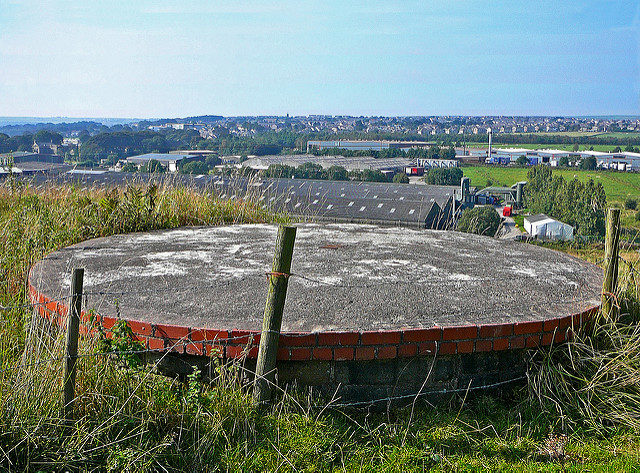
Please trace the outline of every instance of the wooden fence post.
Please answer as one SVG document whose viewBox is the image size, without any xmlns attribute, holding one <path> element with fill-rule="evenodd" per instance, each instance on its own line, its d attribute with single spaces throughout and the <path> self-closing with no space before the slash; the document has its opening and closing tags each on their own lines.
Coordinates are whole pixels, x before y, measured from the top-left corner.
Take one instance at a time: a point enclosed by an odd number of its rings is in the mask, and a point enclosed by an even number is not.
<svg viewBox="0 0 640 473">
<path fill-rule="evenodd" d="M 283 312 L 288 284 L 296 232 L 296 228 L 280 225 L 278 232 L 276 246 L 272 267 L 272 271 L 269 275 L 269 289 L 264 313 L 263 324 L 259 347 L 254 384 L 254 399 L 259 403 L 263 403 L 271 399 L 271 388 L 275 380 L 276 359 Z"/>
<path fill-rule="evenodd" d="M 607 217 L 606 226 L 604 269 L 604 277 L 601 302 L 602 315 L 606 321 L 612 321 L 616 307 L 615 294 L 617 289 L 618 271 L 620 224 L 620 210 L 616 208 L 609 208 Z"/>
<path fill-rule="evenodd" d="M 71 282 L 70 299 L 65 346 L 65 360 L 63 384 L 63 402 L 64 418 L 67 423 L 71 422 L 73 411 L 73 405 L 75 394 L 76 367 L 78 348 L 79 328 L 82 300 L 84 268 L 75 268 L 72 273 Z"/>
</svg>

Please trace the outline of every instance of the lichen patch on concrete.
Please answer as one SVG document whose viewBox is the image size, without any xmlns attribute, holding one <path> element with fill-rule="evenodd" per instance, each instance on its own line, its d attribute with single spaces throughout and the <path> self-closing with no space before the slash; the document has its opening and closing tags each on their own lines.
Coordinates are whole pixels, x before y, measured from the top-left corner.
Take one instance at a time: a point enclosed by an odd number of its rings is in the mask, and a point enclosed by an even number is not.
<svg viewBox="0 0 640 473">
<path fill-rule="evenodd" d="M 283 324 L 283 330 L 366 330 L 538 320 L 579 312 L 598 303 L 601 274 L 600 268 L 565 254 L 535 246 L 460 233 L 348 224 L 300 224 L 298 228 Z M 34 266 L 31 279 L 40 291 L 60 300 L 68 296 L 70 268 L 84 266 L 88 308 L 94 308 L 104 315 L 114 315 L 151 322 L 228 329 L 256 330 L 260 328 L 267 290 L 266 272 L 270 271 L 277 230 L 275 225 L 245 225 L 190 228 L 115 236 L 87 241 L 52 254 Z"/>
</svg>

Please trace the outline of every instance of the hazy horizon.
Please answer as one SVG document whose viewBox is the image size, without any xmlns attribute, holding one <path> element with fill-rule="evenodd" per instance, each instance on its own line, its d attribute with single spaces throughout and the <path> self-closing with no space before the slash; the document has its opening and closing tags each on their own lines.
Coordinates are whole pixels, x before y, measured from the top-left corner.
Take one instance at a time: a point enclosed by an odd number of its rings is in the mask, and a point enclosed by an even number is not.
<svg viewBox="0 0 640 473">
<path fill-rule="evenodd" d="M 164 2 L 126 2 L 32 1 L 0 0 L 0 97 L 0 117 L 111 117 L 170 118 L 212 114 L 226 116 L 311 115 L 388 116 L 640 116 L 640 4 L 636 1 L 588 1 L 577 3 L 509 1 L 487 2 L 408 1 L 304 2 L 241 1 L 215 5 L 202 1 Z"/>
</svg>

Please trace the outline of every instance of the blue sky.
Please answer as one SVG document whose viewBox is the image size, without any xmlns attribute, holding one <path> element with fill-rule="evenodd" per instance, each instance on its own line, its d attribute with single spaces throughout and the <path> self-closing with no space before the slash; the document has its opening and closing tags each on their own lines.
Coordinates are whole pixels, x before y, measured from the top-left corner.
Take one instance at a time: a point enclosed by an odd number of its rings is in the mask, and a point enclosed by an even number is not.
<svg viewBox="0 0 640 473">
<path fill-rule="evenodd" d="M 640 114 L 640 1 L 517 1 L 376 1 L 190 1 L 59 1 L 0 0 L 0 116 L 174 117 L 207 114 L 238 115 L 295 114 L 402 115 L 494 114 L 529 115 Z"/>
</svg>

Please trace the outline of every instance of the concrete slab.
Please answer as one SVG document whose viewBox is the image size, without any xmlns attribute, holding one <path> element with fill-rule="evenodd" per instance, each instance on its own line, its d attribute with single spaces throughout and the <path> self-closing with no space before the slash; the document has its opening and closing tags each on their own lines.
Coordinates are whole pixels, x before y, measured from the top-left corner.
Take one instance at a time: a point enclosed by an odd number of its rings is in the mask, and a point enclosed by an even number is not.
<svg viewBox="0 0 640 473">
<path fill-rule="evenodd" d="M 347 224 L 300 224 L 298 230 L 283 324 L 283 331 L 372 330 L 542 320 L 580 312 L 599 303 L 601 269 L 565 254 L 526 244 L 460 233 Z M 31 274 L 31 282 L 37 290 L 55 300 L 64 300 L 68 294 L 71 267 L 85 267 L 86 309 L 93 309 L 103 315 L 147 322 L 220 329 L 259 330 L 267 291 L 266 273 L 270 268 L 277 228 L 271 225 L 229 226 L 190 228 L 115 236 L 87 241 L 51 254 L 35 265 Z"/>
</svg>

